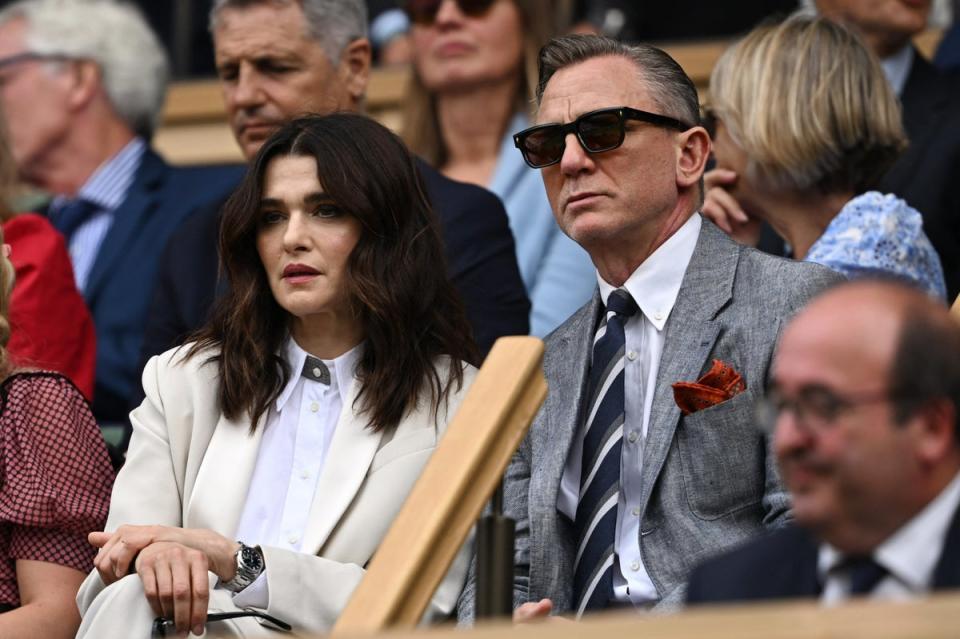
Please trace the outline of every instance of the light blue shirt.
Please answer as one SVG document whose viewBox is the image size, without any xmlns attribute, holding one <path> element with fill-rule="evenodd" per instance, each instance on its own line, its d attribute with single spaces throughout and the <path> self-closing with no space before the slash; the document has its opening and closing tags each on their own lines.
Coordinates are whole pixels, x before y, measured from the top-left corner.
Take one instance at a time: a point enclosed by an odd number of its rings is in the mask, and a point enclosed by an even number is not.
<svg viewBox="0 0 960 639">
<path fill-rule="evenodd" d="M 891 87 L 897 96 L 901 96 L 909 75 L 910 70 L 912 66 L 914 55 L 914 50 L 912 44 L 908 44 L 895 54 L 881 60 L 881 65 L 885 75 Z"/>
<path fill-rule="evenodd" d="M 142 138 L 136 137 L 111 158 L 100 165 L 78 192 L 75 197 L 97 205 L 99 209 L 78 227 L 72 236 L 68 247 L 78 290 L 83 292 L 101 245 L 113 222 L 116 209 L 124 202 L 146 149 L 146 144 Z M 52 221 L 56 222 L 59 213 L 68 202 L 68 198 L 59 196 L 51 204 L 49 214 Z"/>
<path fill-rule="evenodd" d="M 851 278 L 875 276 L 891 276 L 913 283 L 939 299 L 946 300 L 946 291 L 942 266 L 938 255 L 923 230 L 921 214 L 895 195 L 871 191 L 851 199 L 830 223 L 824 233 L 813 245 L 804 259 L 827 266 Z"/>
<path fill-rule="evenodd" d="M 520 272 L 531 303 L 530 334 L 541 338 L 551 332 L 590 299 L 596 286 L 596 271 L 586 251 L 563 233 L 556 223 L 539 171 L 528 167 L 513 142 L 512 135 L 530 125 L 524 114 L 517 114 L 511 122 L 502 143 L 496 168 L 489 188 L 503 201 L 515 242 Z"/>
</svg>

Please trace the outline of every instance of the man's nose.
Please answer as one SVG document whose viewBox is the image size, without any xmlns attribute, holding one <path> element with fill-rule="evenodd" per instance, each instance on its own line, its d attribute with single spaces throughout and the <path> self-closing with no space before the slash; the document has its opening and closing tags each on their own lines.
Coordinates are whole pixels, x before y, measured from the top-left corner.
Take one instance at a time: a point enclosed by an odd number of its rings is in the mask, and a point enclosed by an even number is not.
<svg viewBox="0 0 960 639">
<path fill-rule="evenodd" d="M 595 165 L 592 155 L 583 148 L 578 139 L 575 133 L 570 132 L 565 139 L 565 147 L 561 157 L 560 166 L 562 173 L 570 176 L 592 170 Z"/>
<path fill-rule="evenodd" d="M 781 411 L 777 418 L 774 426 L 772 443 L 775 454 L 779 458 L 787 457 L 794 453 L 810 446 L 811 442 L 811 432 L 791 407 Z"/>
<path fill-rule="evenodd" d="M 235 85 L 230 95 L 230 99 L 237 108 L 248 108 L 262 104 L 264 98 L 260 81 L 259 74 L 250 66 L 245 63 L 240 66 Z"/>
</svg>

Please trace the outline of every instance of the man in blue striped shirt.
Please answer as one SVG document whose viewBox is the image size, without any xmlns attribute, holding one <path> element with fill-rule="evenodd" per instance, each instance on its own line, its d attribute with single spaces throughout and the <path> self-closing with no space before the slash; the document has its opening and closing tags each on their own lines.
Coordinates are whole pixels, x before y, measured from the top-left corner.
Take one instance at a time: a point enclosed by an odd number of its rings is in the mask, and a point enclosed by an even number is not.
<svg viewBox="0 0 960 639">
<path fill-rule="evenodd" d="M 159 256 L 172 231 L 196 209 L 222 197 L 237 180 L 238 169 L 181 169 L 170 167 L 150 149 L 149 140 L 160 118 L 169 70 L 161 44 L 133 5 L 105 0 L 66 4 L 49 0 L 22 0 L 0 11 L 0 104 L 10 125 L 12 149 L 23 179 L 54 196 L 47 212 L 53 224 L 66 236 L 78 286 L 93 315 L 97 336 L 97 363 L 94 411 L 101 424 L 125 421 L 127 400 L 136 384 L 141 341 Z"/>
</svg>

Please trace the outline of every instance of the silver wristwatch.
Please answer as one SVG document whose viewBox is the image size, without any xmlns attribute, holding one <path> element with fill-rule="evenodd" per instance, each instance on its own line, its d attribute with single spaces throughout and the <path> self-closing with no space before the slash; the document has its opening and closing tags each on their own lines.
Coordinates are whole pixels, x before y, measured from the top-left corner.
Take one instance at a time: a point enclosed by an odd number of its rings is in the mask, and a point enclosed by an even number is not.
<svg viewBox="0 0 960 639">
<path fill-rule="evenodd" d="M 236 570 L 235 575 L 231 580 L 221 583 L 225 588 L 235 593 L 244 589 L 259 577 L 266 568 L 262 551 L 259 546 L 251 547 L 246 545 L 241 541 L 237 542 L 241 545 L 235 554 Z"/>
</svg>

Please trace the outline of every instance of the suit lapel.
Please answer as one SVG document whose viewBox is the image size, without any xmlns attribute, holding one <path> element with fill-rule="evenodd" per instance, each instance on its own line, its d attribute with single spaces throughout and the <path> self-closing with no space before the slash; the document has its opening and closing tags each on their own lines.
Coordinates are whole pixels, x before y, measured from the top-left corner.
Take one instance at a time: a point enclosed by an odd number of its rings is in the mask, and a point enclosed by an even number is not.
<svg viewBox="0 0 960 639">
<path fill-rule="evenodd" d="M 355 379 L 341 412 L 314 495 L 302 546 L 303 552 L 318 552 L 326 541 L 362 486 L 373 458 L 378 450 L 382 435 L 368 427 L 368 421 L 356 413 L 353 406 L 361 383 Z"/>
<path fill-rule="evenodd" d="M 585 411 L 587 375 L 591 363 L 592 343 L 601 306 L 599 292 L 595 292 L 593 299 L 572 317 L 557 336 L 556 357 L 552 358 L 547 376 L 550 390 L 545 408 L 545 426 L 538 435 L 540 439 L 534 451 L 548 451 L 542 459 L 535 459 L 533 463 L 542 467 L 547 508 L 556 506 L 559 488 L 573 438 L 579 428 Z"/>
<path fill-rule="evenodd" d="M 234 536 L 246 501 L 250 482 L 254 472 L 266 419 L 266 414 L 261 419 L 255 431 L 250 433 L 249 423 L 229 420 L 221 416 L 214 430 L 196 477 L 193 490 L 186 508 L 185 527 L 196 528 L 209 528 L 229 537 Z"/>
<path fill-rule="evenodd" d="M 148 149 L 144 154 L 134 179 L 123 202 L 114 213 L 114 219 L 101 245 L 87 281 L 84 297 L 91 304 L 119 258 L 130 250 L 134 243 L 134 239 L 141 233 L 155 204 L 158 192 L 162 184 L 166 166 L 160 157 Z"/>
<path fill-rule="evenodd" d="M 960 587 L 960 506 L 954 513 L 953 519 L 947 533 L 942 553 L 934 572 L 933 589 L 952 589 Z"/>
<path fill-rule="evenodd" d="M 716 315 L 730 299 L 739 257 L 739 248 L 708 221 L 704 220 L 696 247 L 684 277 L 676 302 L 665 327 L 665 337 L 643 455 L 641 508 L 645 509 L 653 487 L 669 451 L 680 416 L 680 411 L 673 397 L 672 384 L 679 381 L 693 381 L 698 379 L 722 327 Z"/>
</svg>

